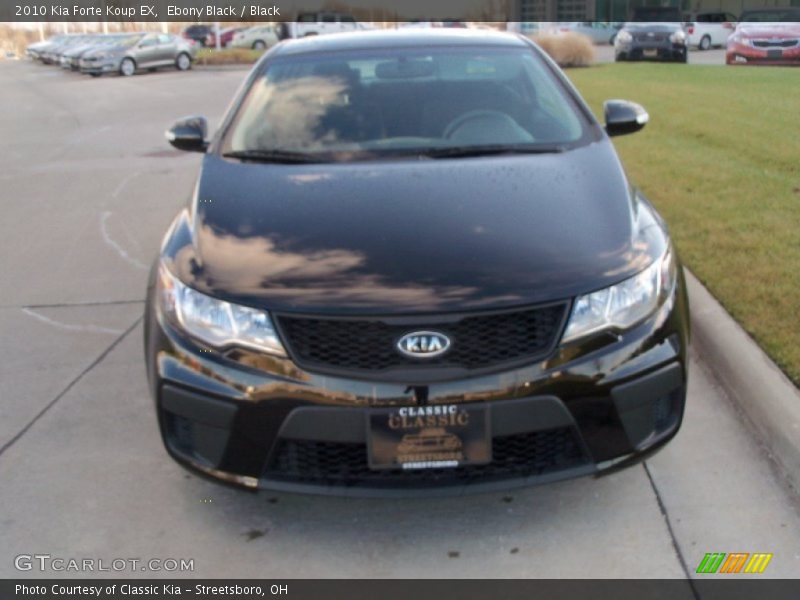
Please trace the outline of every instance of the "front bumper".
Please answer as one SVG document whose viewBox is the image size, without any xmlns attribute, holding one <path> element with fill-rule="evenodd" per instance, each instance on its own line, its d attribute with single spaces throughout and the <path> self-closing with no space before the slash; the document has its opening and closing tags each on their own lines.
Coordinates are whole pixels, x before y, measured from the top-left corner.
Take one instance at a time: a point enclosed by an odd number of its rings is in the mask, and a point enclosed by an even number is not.
<svg viewBox="0 0 800 600">
<path fill-rule="evenodd" d="M 619 43 L 615 44 L 615 55 L 618 60 L 660 60 L 664 61 L 683 60 L 686 58 L 688 50 L 686 44 L 674 44 L 668 41 L 658 42 L 647 42 L 633 41 L 627 44 Z"/>
<path fill-rule="evenodd" d="M 729 43 L 726 52 L 726 64 L 731 65 L 771 65 L 775 66 L 788 65 L 800 65 L 800 46 L 785 48 L 758 48 L 748 45 L 737 43 Z"/>
<path fill-rule="evenodd" d="M 114 73 L 119 70 L 119 65 L 121 61 L 116 59 L 109 59 L 93 60 L 81 59 L 79 62 L 79 69 L 81 73 L 88 74 L 99 74 Z"/>
<path fill-rule="evenodd" d="M 401 384 L 343 379 L 303 371 L 290 361 L 243 351 L 222 353 L 199 346 L 165 322 L 148 297 L 145 337 L 148 374 L 163 441 L 170 455 L 181 464 L 213 478 L 251 488 L 339 495 L 388 496 L 457 494 L 511 488 L 601 472 L 631 464 L 661 447 L 679 431 L 686 395 L 686 349 L 688 341 L 688 310 L 682 278 L 673 297 L 644 323 L 620 335 L 606 334 L 559 349 L 544 361 L 495 374 L 425 385 L 428 404 L 480 403 L 488 407 L 493 459 L 489 465 L 448 469 L 373 471 L 367 465 L 367 414 L 378 407 L 415 406 L 416 389 Z"/>
</svg>

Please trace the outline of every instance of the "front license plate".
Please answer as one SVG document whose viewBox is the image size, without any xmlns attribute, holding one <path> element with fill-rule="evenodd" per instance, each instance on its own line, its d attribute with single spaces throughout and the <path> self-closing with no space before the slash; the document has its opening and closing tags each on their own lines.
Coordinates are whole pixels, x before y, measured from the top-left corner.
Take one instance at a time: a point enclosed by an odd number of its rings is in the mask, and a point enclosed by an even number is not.
<svg viewBox="0 0 800 600">
<path fill-rule="evenodd" d="M 466 465 L 485 464 L 491 461 L 491 448 L 488 411 L 485 405 L 432 405 L 373 410 L 368 413 L 368 444 L 369 466 L 373 469 L 406 469 L 451 468 Z"/>
<path fill-rule="evenodd" d="M 643 52 L 643 56 L 648 57 L 655 57 L 659 54 L 657 49 L 644 49 Z"/>
</svg>

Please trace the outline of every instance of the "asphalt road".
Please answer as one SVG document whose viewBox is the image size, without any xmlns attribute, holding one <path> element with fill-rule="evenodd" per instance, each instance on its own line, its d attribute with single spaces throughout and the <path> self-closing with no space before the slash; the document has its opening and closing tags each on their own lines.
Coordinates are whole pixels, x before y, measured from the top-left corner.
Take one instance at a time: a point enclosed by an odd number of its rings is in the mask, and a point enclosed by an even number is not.
<svg viewBox="0 0 800 600">
<path fill-rule="evenodd" d="M 163 452 L 145 382 L 141 319 L 146 273 L 165 228 L 189 194 L 200 156 L 171 151 L 162 133 L 176 116 L 199 113 L 217 122 L 245 71 L 172 72 L 96 80 L 21 61 L 0 65 L 0 207 L 0 499 L 0 577 L 42 576 L 38 571 L 18 572 L 13 565 L 15 555 L 41 553 L 63 558 L 194 559 L 193 577 L 691 577 L 706 552 L 772 552 L 773 560 L 762 577 L 788 577 L 800 575 L 800 504 L 698 356 L 692 359 L 687 414 L 682 431 L 668 447 L 644 464 L 600 479 L 586 478 L 514 492 L 434 500 L 352 500 L 244 492 L 209 483 L 183 471 Z M 123 571 L 125 576 L 166 574 Z M 81 574 L 49 572 L 45 576 Z"/>
</svg>

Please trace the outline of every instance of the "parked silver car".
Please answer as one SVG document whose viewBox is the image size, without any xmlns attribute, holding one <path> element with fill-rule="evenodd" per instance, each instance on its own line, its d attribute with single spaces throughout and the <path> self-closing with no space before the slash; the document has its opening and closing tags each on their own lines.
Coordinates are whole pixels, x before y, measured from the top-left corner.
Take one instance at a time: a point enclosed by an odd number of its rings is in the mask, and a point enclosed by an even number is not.
<svg viewBox="0 0 800 600">
<path fill-rule="evenodd" d="M 194 46 L 189 42 L 177 36 L 166 34 L 147 34 L 141 33 L 124 37 L 116 43 L 106 47 L 101 47 L 86 53 L 80 58 L 80 71 L 96 77 L 108 73 L 118 73 L 124 76 L 131 76 L 138 70 L 172 66 L 182 71 L 190 69 L 196 53 Z"/>
</svg>

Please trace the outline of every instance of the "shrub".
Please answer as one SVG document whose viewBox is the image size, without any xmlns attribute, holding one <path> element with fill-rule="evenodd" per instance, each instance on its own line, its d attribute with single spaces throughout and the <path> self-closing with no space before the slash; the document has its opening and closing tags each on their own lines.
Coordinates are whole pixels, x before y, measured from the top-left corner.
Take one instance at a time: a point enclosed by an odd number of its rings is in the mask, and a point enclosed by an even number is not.
<svg viewBox="0 0 800 600">
<path fill-rule="evenodd" d="M 557 34 L 541 34 L 530 37 L 537 44 L 561 67 L 583 67 L 590 66 L 595 60 L 595 49 L 593 43 L 587 36 L 572 32 Z"/>
</svg>

